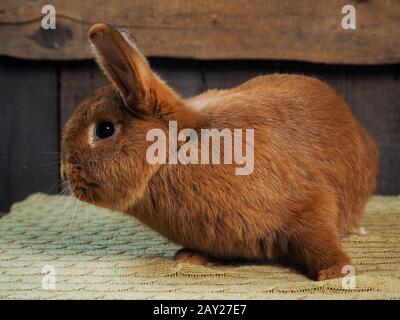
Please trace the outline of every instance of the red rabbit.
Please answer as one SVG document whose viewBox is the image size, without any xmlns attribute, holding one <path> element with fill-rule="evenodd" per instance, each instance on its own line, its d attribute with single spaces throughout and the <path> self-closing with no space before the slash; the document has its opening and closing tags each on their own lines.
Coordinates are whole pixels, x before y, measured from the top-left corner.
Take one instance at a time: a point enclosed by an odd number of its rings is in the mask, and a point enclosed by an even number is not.
<svg viewBox="0 0 400 320">
<path fill-rule="evenodd" d="M 77 198 L 96 205 L 124 212 L 135 217 L 167 238 L 183 246 L 174 258 L 182 262 L 205 263 L 212 260 L 289 261 L 306 269 L 310 277 L 320 280 L 343 276 L 342 267 L 351 263 L 341 245 L 341 236 L 359 233 L 364 205 L 375 190 L 377 171 L 377 149 L 373 140 L 352 114 L 348 106 L 327 84 L 312 78 L 298 75 L 278 74 L 257 77 L 237 87 L 226 90 L 211 90 L 187 100 L 183 99 L 152 71 L 147 61 L 127 35 L 106 24 L 95 24 L 88 33 L 99 64 L 113 84 L 100 89 L 79 105 L 63 132 L 61 173 Z M 190 128 L 199 131 L 203 128 L 223 129 L 246 128 L 254 129 L 254 172 L 248 175 L 236 175 L 234 164 L 206 164 L 188 165 L 150 164 L 146 159 L 146 151 L 151 143 L 145 139 L 150 129 L 161 129 L 168 133 L 169 121 L 176 121 L 179 129 Z"/>
</svg>

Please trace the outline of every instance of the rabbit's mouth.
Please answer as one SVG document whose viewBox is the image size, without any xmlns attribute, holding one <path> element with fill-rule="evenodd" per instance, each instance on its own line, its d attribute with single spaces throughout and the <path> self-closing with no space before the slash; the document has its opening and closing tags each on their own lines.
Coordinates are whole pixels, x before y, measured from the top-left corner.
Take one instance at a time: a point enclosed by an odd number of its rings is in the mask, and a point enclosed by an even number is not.
<svg viewBox="0 0 400 320">
<path fill-rule="evenodd" d="M 80 183 L 69 181 L 69 185 L 72 192 L 79 200 L 87 202 L 91 204 L 95 204 L 98 199 L 98 194 L 97 190 L 98 190 L 100 186 L 96 183 L 93 182 L 87 183 L 81 181 Z"/>
<path fill-rule="evenodd" d="M 82 166 L 73 165 L 69 163 L 62 163 L 60 172 L 62 178 L 67 185 L 69 189 L 79 200 L 94 204 L 99 200 L 100 188 L 100 184 L 92 180 L 90 176 L 86 172 Z"/>
<path fill-rule="evenodd" d="M 100 186 L 99 184 L 93 181 L 88 181 L 81 176 L 77 175 L 70 171 L 71 172 L 64 172 L 63 177 L 64 181 L 66 182 L 68 186 L 70 191 L 80 200 L 91 204 L 95 204 L 99 200 L 98 197 Z"/>
</svg>

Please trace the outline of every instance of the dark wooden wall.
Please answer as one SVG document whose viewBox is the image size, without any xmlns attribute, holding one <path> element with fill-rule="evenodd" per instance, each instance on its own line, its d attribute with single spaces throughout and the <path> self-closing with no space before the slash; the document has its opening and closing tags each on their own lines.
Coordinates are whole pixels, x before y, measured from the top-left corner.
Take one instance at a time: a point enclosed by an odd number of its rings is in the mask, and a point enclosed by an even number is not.
<svg viewBox="0 0 400 320">
<path fill-rule="evenodd" d="M 56 159 L 54 152 L 58 150 L 59 141 L 58 102 L 58 81 L 57 68 L 53 65 L 17 61 L 9 59 L 0 59 L 0 211 L 6 211 L 12 202 L 20 200 L 33 192 L 40 191 L 46 192 L 58 190 L 54 184 L 57 178 L 56 164 L 50 169 L 49 157 Z"/>
<path fill-rule="evenodd" d="M 31 193 L 38 191 L 52 193 L 58 192 L 58 157 L 60 136 L 63 125 L 79 102 L 92 91 L 108 82 L 93 61 L 63 62 L 27 61 L 2 57 L 0 63 L 0 211 L 7 211 L 11 203 L 21 200 Z M 400 194 L 400 65 L 374 66 L 356 66 L 330 65 L 294 62 L 260 61 L 206 61 L 157 58 L 151 60 L 152 67 L 173 87 L 186 98 L 212 88 L 230 88 L 257 75 L 279 72 L 300 73 L 315 76 L 330 83 L 349 103 L 358 119 L 365 125 L 377 141 L 380 151 L 380 172 L 377 193 L 388 195 Z"/>
</svg>

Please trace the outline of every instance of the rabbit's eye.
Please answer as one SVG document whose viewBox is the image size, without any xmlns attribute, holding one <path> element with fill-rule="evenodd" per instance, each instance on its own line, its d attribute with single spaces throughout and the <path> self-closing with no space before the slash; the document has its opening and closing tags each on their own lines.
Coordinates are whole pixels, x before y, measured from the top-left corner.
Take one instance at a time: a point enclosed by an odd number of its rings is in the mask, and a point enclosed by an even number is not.
<svg viewBox="0 0 400 320">
<path fill-rule="evenodd" d="M 96 132 L 96 137 L 100 139 L 104 139 L 109 137 L 113 135 L 115 131 L 115 127 L 113 123 L 109 122 L 102 122 L 97 124 L 95 132 Z"/>
</svg>

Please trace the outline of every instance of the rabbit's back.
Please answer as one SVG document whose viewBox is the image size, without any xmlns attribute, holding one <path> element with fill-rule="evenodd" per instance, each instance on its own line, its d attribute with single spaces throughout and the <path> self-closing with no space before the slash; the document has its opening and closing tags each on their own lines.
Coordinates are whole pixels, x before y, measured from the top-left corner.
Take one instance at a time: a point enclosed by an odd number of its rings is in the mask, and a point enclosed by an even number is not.
<svg viewBox="0 0 400 320">
<path fill-rule="evenodd" d="M 377 170 L 377 149 L 373 140 L 351 112 L 345 101 L 341 99 L 331 87 L 319 80 L 305 76 L 281 74 L 266 76 L 259 76 L 237 87 L 227 90 L 213 90 L 189 100 L 189 106 L 201 112 L 203 120 L 202 127 L 221 129 L 255 129 L 255 174 L 268 175 L 268 170 L 278 167 L 280 172 L 289 175 L 297 175 L 301 178 L 328 185 L 336 195 L 339 212 L 338 226 L 342 234 L 357 232 L 365 203 L 375 190 Z M 285 181 L 279 181 L 275 188 L 285 190 Z"/>
</svg>

